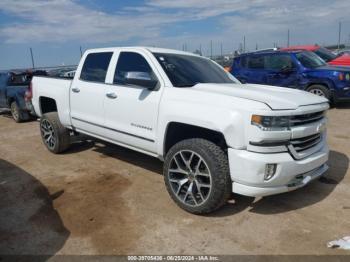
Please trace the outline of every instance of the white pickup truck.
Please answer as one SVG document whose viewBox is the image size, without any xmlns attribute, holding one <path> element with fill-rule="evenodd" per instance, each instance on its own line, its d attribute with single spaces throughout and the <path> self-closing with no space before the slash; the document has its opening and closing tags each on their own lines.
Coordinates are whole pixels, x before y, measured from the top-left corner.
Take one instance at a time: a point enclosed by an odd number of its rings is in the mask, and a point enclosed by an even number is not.
<svg viewBox="0 0 350 262">
<path fill-rule="evenodd" d="M 91 49 L 83 55 L 73 80 L 67 80 L 44 77 L 34 77 L 32 81 L 33 95 L 32 102 L 36 112 L 41 117 L 40 128 L 43 141 L 50 152 L 59 153 L 69 148 L 71 136 L 82 133 L 159 158 L 164 161 L 164 178 L 166 187 L 173 200 L 182 208 L 190 212 L 198 214 L 209 213 L 223 205 L 228 199 L 232 192 L 244 195 L 257 197 L 287 192 L 301 187 L 324 174 L 328 167 L 326 163 L 329 151 L 326 140 L 326 112 L 329 107 L 327 100 L 307 92 L 285 88 L 246 84 L 242 84 L 218 65 L 209 59 L 185 52 L 157 48 L 136 47 Z"/>
</svg>

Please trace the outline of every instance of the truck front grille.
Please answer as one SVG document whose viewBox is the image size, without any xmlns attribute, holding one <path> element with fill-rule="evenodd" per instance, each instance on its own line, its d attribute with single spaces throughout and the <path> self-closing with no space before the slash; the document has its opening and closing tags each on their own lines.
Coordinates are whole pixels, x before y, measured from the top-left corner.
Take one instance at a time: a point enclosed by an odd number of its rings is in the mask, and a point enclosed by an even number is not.
<svg viewBox="0 0 350 262">
<path fill-rule="evenodd" d="M 314 146 L 316 146 L 322 139 L 322 134 L 320 133 L 301 138 L 293 139 L 290 142 L 296 152 L 298 152 L 298 153 L 313 147 Z"/>
<path fill-rule="evenodd" d="M 325 111 L 321 111 L 313 113 L 312 113 L 300 115 L 295 115 L 291 117 L 291 126 L 298 126 L 307 124 L 315 122 L 322 120 L 325 116 Z"/>
</svg>

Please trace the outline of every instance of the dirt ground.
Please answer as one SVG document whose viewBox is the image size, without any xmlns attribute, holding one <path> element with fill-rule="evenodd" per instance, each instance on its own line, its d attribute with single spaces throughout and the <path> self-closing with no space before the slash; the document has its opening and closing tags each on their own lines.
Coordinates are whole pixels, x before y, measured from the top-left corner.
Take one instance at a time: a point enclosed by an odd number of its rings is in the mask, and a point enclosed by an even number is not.
<svg viewBox="0 0 350 262">
<path fill-rule="evenodd" d="M 158 160 L 111 144 L 91 141 L 75 144 L 67 153 L 60 155 L 50 154 L 41 142 L 37 121 L 18 124 L 5 115 L 0 116 L 0 254 L 109 254 L 218 254 L 350 254 L 350 251 L 331 249 L 326 247 L 327 242 L 350 234 L 350 173 L 349 169 L 350 147 L 350 105 L 329 110 L 328 140 L 331 149 L 327 179 L 319 180 L 299 190 L 290 193 L 256 199 L 235 195 L 233 200 L 219 211 L 207 216 L 197 216 L 187 213 L 176 206 L 167 194 L 161 173 L 163 164 Z"/>
</svg>

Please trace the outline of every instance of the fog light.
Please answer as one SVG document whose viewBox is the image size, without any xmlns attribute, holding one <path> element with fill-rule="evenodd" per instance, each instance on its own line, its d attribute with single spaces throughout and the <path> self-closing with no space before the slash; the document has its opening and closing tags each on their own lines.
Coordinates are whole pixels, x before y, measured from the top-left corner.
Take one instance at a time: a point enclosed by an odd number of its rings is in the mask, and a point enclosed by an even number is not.
<svg viewBox="0 0 350 262">
<path fill-rule="evenodd" d="M 266 164 L 265 168 L 265 172 L 264 179 L 266 181 L 270 180 L 275 174 L 276 170 L 277 164 Z"/>
</svg>

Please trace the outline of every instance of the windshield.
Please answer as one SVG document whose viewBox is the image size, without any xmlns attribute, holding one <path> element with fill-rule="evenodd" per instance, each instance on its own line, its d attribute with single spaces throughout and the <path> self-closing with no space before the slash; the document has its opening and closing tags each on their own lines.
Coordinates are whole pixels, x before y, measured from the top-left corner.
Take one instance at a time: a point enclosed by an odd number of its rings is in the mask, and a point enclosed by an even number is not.
<svg viewBox="0 0 350 262">
<path fill-rule="evenodd" d="M 167 53 L 153 53 L 156 58 L 161 65 L 164 70 L 172 83 L 174 87 L 189 87 L 193 86 L 198 83 L 235 83 L 233 76 L 232 78 L 221 68 L 209 59 L 204 58 L 190 55 L 186 55 Z"/>
<path fill-rule="evenodd" d="M 309 68 L 315 68 L 326 65 L 326 62 L 321 58 L 312 52 L 310 52 L 306 51 L 308 52 L 301 52 L 296 54 L 296 56 L 299 61 L 304 67 Z"/>
<path fill-rule="evenodd" d="M 328 62 L 335 59 L 337 56 L 329 50 L 325 48 L 321 47 L 320 48 L 314 51 L 317 55 L 321 57 L 324 61 Z"/>
</svg>

